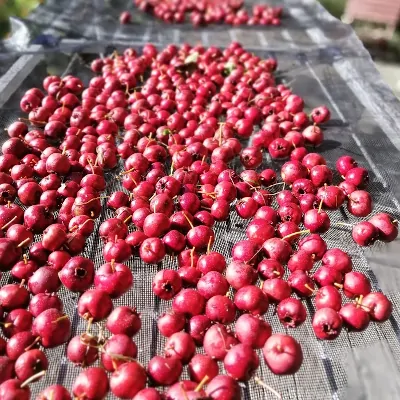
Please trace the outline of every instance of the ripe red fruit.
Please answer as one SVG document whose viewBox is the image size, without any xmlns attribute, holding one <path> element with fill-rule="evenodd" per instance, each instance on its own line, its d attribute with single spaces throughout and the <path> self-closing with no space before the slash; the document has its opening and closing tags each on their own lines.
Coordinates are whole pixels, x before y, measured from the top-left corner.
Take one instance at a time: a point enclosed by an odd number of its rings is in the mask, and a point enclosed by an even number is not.
<svg viewBox="0 0 400 400">
<path fill-rule="evenodd" d="M 110 388 L 112 393 L 119 398 L 135 398 L 136 394 L 140 391 L 145 388 L 147 379 L 147 375 L 145 370 L 139 363 L 135 362 L 128 362 L 119 366 L 117 370 L 111 375 L 110 380 Z"/>
<path fill-rule="evenodd" d="M 344 176 L 346 175 L 348 171 L 358 166 L 357 162 L 350 156 L 342 156 L 337 160 L 336 164 L 336 168 L 341 175 Z"/>
<path fill-rule="evenodd" d="M 39 268 L 36 262 L 31 260 L 28 261 L 25 256 L 24 261 L 20 261 L 15 264 L 11 270 L 11 274 L 14 279 L 18 281 L 27 280 L 33 275 L 35 271 Z"/>
<path fill-rule="evenodd" d="M 270 154 L 273 159 L 283 159 L 288 158 L 289 155 L 292 149 L 292 147 L 291 143 L 286 140 L 282 138 L 277 138 L 272 141 L 268 146 L 268 150 Z"/>
<path fill-rule="evenodd" d="M 246 236 L 253 242 L 257 245 L 261 245 L 267 240 L 273 237 L 275 233 L 272 225 L 267 221 L 263 219 L 259 218 L 254 218 L 247 227 L 246 232 Z"/>
<path fill-rule="evenodd" d="M 46 355 L 40 350 L 36 349 L 32 349 L 25 352 L 20 355 L 16 361 L 14 367 L 17 378 L 24 381 L 42 371 L 46 371 L 48 368 L 48 361 Z M 35 381 L 39 380 L 41 378 L 37 378 Z"/>
<path fill-rule="evenodd" d="M 372 200 L 371 195 L 367 192 L 363 190 L 357 190 L 349 194 L 348 198 L 347 207 L 348 211 L 353 215 L 357 217 L 364 217 L 371 213 L 372 209 Z"/>
<path fill-rule="evenodd" d="M 267 340 L 271 335 L 272 331 L 271 326 L 265 321 L 259 317 L 254 316 L 250 314 L 242 314 L 237 320 L 235 326 L 235 331 L 236 335 L 240 342 L 253 348 L 262 348 Z"/>
<path fill-rule="evenodd" d="M 119 306 L 114 309 L 109 315 L 107 319 L 106 326 L 109 331 L 113 334 L 124 334 L 129 336 L 133 336 L 140 330 L 141 326 L 141 320 L 139 315 L 135 308 L 126 306 Z"/>
<path fill-rule="evenodd" d="M 88 290 L 82 294 L 78 302 L 78 312 L 81 317 L 85 319 L 93 319 L 93 321 L 99 321 L 107 317 L 111 313 L 113 306 L 112 301 L 109 295 L 103 291 L 96 289 Z"/>
<path fill-rule="evenodd" d="M 367 221 L 363 221 L 353 226 L 352 233 L 353 240 L 360 246 L 368 246 L 374 243 L 379 237 L 379 232 L 377 228 L 371 223 Z"/>
<path fill-rule="evenodd" d="M 178 358 L 184 365 L 189 363 L 195 353 L 196 348 L 194 342 L 192 338 L 188 333 L 184 332 L 176 332 L 169 337 L 165 345 L 165 356 Z"/>
<path fill-rule="evenodd" d="M 282 279 L 276 278 L 264 281 L 262 288 L 263 292 L 266 293 L 270 301 L 274 303 L 278 303 L 287 298 L 290 297 L 292 290 L 288 283 Z"/>
<path fill-rule="evenodd" d="M 94 273 L 94 265 L 92 261 L 84 257 L 80 256 L 70 258 L 61 270 L 58 275 L 61 281 L 65 287 L 74 292 L 83 292 L 87 290 L 93 283 Z"/>
<path fill-rule="evenodd" d="M 302 133 L 306 145 L 315 146 L 315 147 L 320 145 L 323 141 L 324 137 L 322 129 L 317 126 L 311 125 L 304 129 Z"/>
<path fill-rule="evenodd" d="M 339 187 L 335 186 L 323 186 L 318 190 L 317 194 L 317 198 L 319 202 L 321 201 L 326 208 L 331 209 L 337 209 L 343 204 L 345 199 L 345 195 L 343 191 Z"/>
<path fill-rule="evenodd" d="M 234 303 L 239 311 L 244 311 L 257 316 L 262 315 L 266 313 L 268 309 L 269 303 L 267 295 L 258 287 L 253 285 L 249 285 L 241 288 L 237 291 L 234 297 Z"/>
<path fill-rule="evenodd" d="M 12 360 L 18 360 L 19 356 L 28 350 L 40 346 L 36 339 L 38 339 L 29 331 L 23 331 L 18 333 L 17 333 L 11 337 L 7 343 L 6 348 L 6 352 L 8 357 Z"/>
<path fill-rule="evenodd" d="M 336 248 L 333 248 L 326 251 L 322 259 L 322 264 L 332 268 L 334 268 L 344 274 L 352 270 L 352 262 L 350 256 L 346 253 L 340 249 Z"/>
<path fill-rule="evenodd" d="M 22 388 L 23 381 L 18 379 L 9 379 L 5 381 L 0 385 L 0 398 L 7 400 L 11 400 L 15 399 L 22 400 L 30 400 L 31 394 L 29 387 L 26 385 Z"/>
<path fill-rule="evenodd" d="M 241 400 L 241 392 L 239 384 L 235 380 L 229 376 L 225 375 L 218 375 L 207 384 L 206 392 L 209 397 L 213 400 Z"/>
<path fill-rule="evenodd" d="M 366 329 L 369 324 L 370 318 L 368 313 L 361 308 L 359 304 L 347 303 L 340 309 L 339 313 L 342 318 L 344 322 L 350 330 L 360 331 Z"/>
<path fill-rule="evenodd" d="M 143 261 L 147 263 L 154 264 L 161 262 L 164 257 L 166 253 L 165 247 L 162 241 L 158 238 L 147 238 L 141 243 L 139 251 L 140 257 Z"/>
<path fill-rule="evenodd" d="M 304 271 L 300 270 L 295 270 L 288 278 L 288 283 L 292 289 L 298 296 L 303 297 L 309 297 L 314 294 L 315 286 L 314 282 Z"/>
<path fill-rule="evenodd" d="M 136 400 L 162 400 L 161 396 L 157 390 L 153 388 L 146 388 L 144 389 L 139 391 L 133 399 Z"/>
<path fill-rule="evenodd" d="M 143 232 L 149 237 L 159 237 L 165 234 L 169 230 L 170 226 L 170 220 L 165 214 L 161 213 L 155 213 L 147 216 L 145 220 L 144 219 Z"/>
<path fill-rule="evenodd" d="M 312 255 L 307 252 L 303 250 L 299 250 L 299 251 L 293 254 L 289 260 L 287 265 L 289 270 L 292 272 L 297 271 L 295 270 L 300 270 L 308 272 L 309 270 L 310 272 L 313 267 L 314 263 L 314 259 Z"/>
<path fill-rule="evenodd" d="M 71 337 L 71 323 L 69 317 L 61 312 L 61 311 L 53 308 L 44 311 L 35 318 L 32 327 L 32 332 L 35 336 L 39 336 L 41 340 L 41 344 L 46 348 L 56 347 L 66 342 Z"/>
<path fill-rule="evenodd" d="M 187 329 L 189 334 L 190 334 L 194 341 L 197 346 L 203 346 L 204 337 L 207 331 L 211 326 L 212 322 L 207 316 L 203 315 L 196 315 L 189 320 Z"/>
<path fill-rule="evenodd" d="M 170 300 L 181 290 L 182 286 L 182 282 L 181 278 L 177 272 L 173 270 L 160 270 L 155 276 L 153 280 L 152 289 L 154 294 L 164 300 Z"/>
<path fill-rule="evenodd" d="M 304 213 L 303 221 L 304 227 L 312 233 L 324 233 L 328 231 L 330 227 L 330 220 L 328 215 L 325 211 L 321 210 L 311 209 Z"/>
<path fill-rule="evenodd" d="M 113 262 L 122 263 L 126 261 L 131 257 L 132 253 L 131 247 L 127 244 L 125 240 L 121 239 L 116 239 L 115 241 L 110 241 L 104 246 L 103 251 L 103 256 L 106 262 Z"/>
<path fill-rule="evenodd" d="M 394 221 L 392 217 L 385 213 L 378 213 L 368 220 L 369 222 L 377 228 L 379 235 L 379 239 L 386 242 L 390 242 L 397 238 L 398 234 L 398 230 L 397 221 Z"/>
<path fill-rule="evenodd" d="M 181 361 L 177 358 L 173 357 L 167 358 L 160 356 L 155 356 L 149 361 L 148 368 L 148 373 L 151 379 L 158 385 L 164 386 L 171 385 L 176 382 L 177 382 L 182 372 L 182 366 Z"/>
<path fill-rule="evenodd" d="M 325 106 L 324 105 L 313 109 L 311 113 L 311 118 L 314 123 L 319 124 L 326 123 L 330 118 L 330 113 L 329 109 Z"/>
<path fill-rule="evenodd" d="M 0 303 L 4 311 L 9 311 L 20 308 L 24 308 L 28 305 L 29 301 L 29 293 L 25 287 L 21 285 L 13 284 L 9 284 L 3 286 L 0 290 Z"/>
<path fill-rule="evenodd" d="M 111 298 L 117 298 L 121 296 L 128 291 L 131 287 L 133 283 L 133 276 L 131 271 L 126 265 L 119 263 L 114 263 L 113 262 L 104 264 L 96 271 L 94 279 L 94 284 L 96 288 L 105 292 L 109 294 Z"/>
<path fill-rule="evenodd" d="M 207 355 L 200 354 L 196 354 L 192 359 L 189 364 L 188 369 L 191 380 L 196 382 L 200 382 L 207 376 L 209 381 L 218 375 L 219 371 L 219 367 L 217 362 Z"/>
<path fill-rule="evenodd" d="M 250 264 L 252 265 L 257 263 L 258 245 L 254 242 L 250 240 L 243 240 L 237 242 L 232 249 L 231 254 L 234 261 L 236 261 Z"/>
<path fill-rule="evenodd" d="M 230 348 L 238 343 L 237 339 L 233 335 L 225 326 L 217 323 L 217 324 L 211 326 L 207 331 L 204 337 L 203 347 L 207 355 L 219 361 L 222 361 Z"/>
<path fill-rule="evenodd" d="M 331 308 L 320 308 L 315 314 L 313 318 L 312 324 L 313 328 L 315 334 L 318 339 L 328 340 L 332 340 L 339 336 L 342 328 L 342 319 L 339 313 L 335 310 Z"/>
<path fill-rule="evenodd" d="M 63 306 L 61 299 L 54 293 L 40 293 L 34 296 L 33 296 L 29 304 L 29 310 L 34 317 L 36 317 L 44 311 L 49 309 L 54 308 L 62 312 Z"/>
<path fill-rule="evenodd" d="M 284 269 L 282 265 L 282 264 L 275 260 L 269 259 L 270 260 L 264 259 L 259 263 L 257 267 L 257 271 L 260 277 L 264 280 L 278 278 L 282 278 L 284 274 Z"/>
<path fill-rule="evenodd" d="M 195 266 L 197 265 L 197 269 L 203 274 L 207 274 L 209 272 L 214 271 L 222 273 L 225 271 L 226 265 L 226 261 L 224 256 L 218 252 L 212 251 L 212 252 L 200 256 Z"/>
<path fill-rule="evenodd" d="M 66 353 L 68 360 L 75 364 L 80 366 L 85 367 L 92 365 L 98 358 L 99 351 L 98 348 L 98 343 L 95 338 L 90 336 L 91 335 L 83 334 L 74 337 L 69 341 Z"/>
<path fill-rule="evenodd" d="M 331 285 L 337 285 L 343 282 L 343 274 L 339 271 L 333 268 L 330 268 L 326 266 L 322 266 L 317 269 L 313 275 L 313 279 L 317 284 L 317 285 L 321 287 Z"/>
<path fill-rule="evenodd" d="M 184 314 L 187 316 L 191 317 L 195 315 L 198 315 L 203 313 L 205 306 L 205 300 L 201 294 L 197 291 L 193 289 L 183 289 L 175 296 L 173 300 L 172 307 L 174 312 Z"/>
<path fill-rule="evenodd" d="M 265 241 L 263 245 L 263 249 L 266 256 L 269 258 L 276 260 L 284 265 L 288 261 L 292 253 L 292 249 L 289 243 L 284 240 L 277 238 L 272 238 Z"/>
<path fill-rule="evenodd" d="M 106 342 L 104 346 L 104 350 L 101 355 L 101 362 L 104 368 L 108 371 L 112 372 L 116 370 L 119 366 L 128 361 L 128 359 L 137 357 L 137 346 L 130 337 L 124 334 L 117 334 L 111 336 Z M 117 357 L 120 355 L 121 357 Z"/>
<path fill-rule="evenodd" d="M 261 165 L 262 164 L 263 156 L 261 150 L 255 147 L 248 147 L 244 149 L 243 149 L 240 155 L 240 160 L 243 166 L 247 169 L 255 169 Z"/>
<path fill-rule="evenodd" d="M 368 279 L 362 272 L 352 271 L 345 274 L 344 278 L 343 287 L 343 291 L 346 296 L 350 298 L 354 298 L 361 295 L 365 296 L 366 295 L 371 292 L 371 284 Z"/>
<path fill-rule="evenodd" d="M 327 246 L 326 242 L 322 239 L 320 235 L 316 234 L 308 235 L 301 240 L 300 241 L 298 247 L 299 250 L 303 250 L 313 256 L 315 262 L 321 260 L 327 250 Z"/>
<path fill-rule="evenodd" d="M 71 397 L 67 389 L 61 385 L 51 385 L 42 391 L 39 395 L 38 399 L 43 400 L 52 400 L 52 396 L 54 400 L 71 400 Z"/>
<path fill-rule="evenodd" d="M 307 316 L 306 310 L 304 306 L 300 300 L 293 298 L 288 298 L 281 301 L 278 305 L 276 309 L 277 314 L 280 321 L 285 327 L 290 327 L 294 328 L 302 324 L 306 319 L 306 314 Z"/>
<path fill-rule="evenodd" d="M 259 358 L 255 351 L 248 345 L 242 344 L 238 344 L 231 348 L 228 352 L 224 359 L 224 366 L 227 374 L 236 380 L 247 381 L 252 377 L 255 371 L 259 366 Z"/>
<path fill-rule="evenodd" d="M 10 311 L 4 319 L 2 326 L 3 334 L 8 338 L 9 338 L 20 332 L 25 331 L 29 331 L 32 326 L 32 320 L 33 318 L 31 313 L 24 309 L 15 309 Z"/>
<path fill-rule="evenodd" d="M 17 247 L 17 245 L 11 240 L 7 238 L 0 238 L 0 270 L 5 271 L 10 270 L 14 264 L 18 261 L 21 256 L 21 249 Z"/>
<path fill-rule="evenodd" d="M 0 393 L 4 392 L 4 388 L 3 383 L 7 381 L 12 379 L 14 375 L 14 362 L 7 357 L 5 356 L 0 356 Z"/>
<path fill-rule="evenodd" d="M 348 183 L 350 183 L 361 189 L 365 188 L 368 185 L 369 181 L 369 177 L 368 172 L 365 168 L 359 167 L 355 167 L 346 172 L 345 179 Z"/>
<path fill-rule="evenodd" d="M 282 166 L 281 171 L 281 175 L 283 182 L 284 182 L 289 185 L 293 184 L 296 180 L 301 179 L 307 178 L 308 176 L 308 172 L 307 168 L 298 161 L 288 161 Z"/>
<path fill-rule="evenodd" d="M 340 294 L 338 290 L 333 286 L 324 286 L 319 289 L 315 297 L 315 305 L 317 309 L 326 308 L 330 308 L 336 311 L 339 311 L 342 305 L 342 299 Z"/>
<path fill-rule="evenodd" d="M 280 334 L 274 334 L 268 339 L 263 348 L 263 354 L 266 364 L 273 373 L 278 375 L 295 374 L 299 369 L 303 360 L 303 354 L 299 343 L 291 336 Z"/>
<path fill-rule="evenodd" d="M 393 307 L 391 301 L 383 294 L 378 292 L 374 292 L 366 295 L 362 300 L 361 304 L 363 309 L 368 312 L 371 318 L 376 321 L 382 322 L 388 320 L 392 312 Z"/>
<path fill-rule="evenodd" d="M 220 322 L 224 324 L 229 324 L 233 322 L 235 318 L 236 314 L 236 309 L 235 305 L 231 299 L 225 296 L 220 295 L 216 295 L 208 300 L 206 304 L 205 311 L 207 317 L 212 321 L 216 322 Z"/>
<path fill-rule="evenodd" d="M 184 328 L 186 321 L 183 314 L 179 314 L 172 312 L 167 312 L 159 317 L 157 322 L 157 326 L 160 332 L 163 336 L 168 337 L 180 331 Z"/>
<path fill-rule="evenodd" d="M 58 272 L 54 269 L 50 267 L 41 267 L 29 278 L 28 285 L 30 292 L 35 295 L 39 293 L 46 293 L 44 292 L 50 293 L 57 292 L 61 285 L 61 283 L 58 277 Z"/>
<path fill-rule="evenodd" d="M 109 389 L 109 383 L 107 375 L 104 369 L 99 367 L 91 367 L 82 371 L 75 380 L 73 386 L 72 391 L 74 395 L 78 398 L 86 397 L 93 399 L 101 399 L 105 397 Z"/>
<path fill-rule="evenodd" d="M 236 261 L 232 261 L 228 266 L 226 270 L 226 278 L 229 283 L 233 288 L 237 290 L 244 286 L 251 285 L 257 280 L 257 273 L 255 269 L 251 265 Z"/>
</svg>

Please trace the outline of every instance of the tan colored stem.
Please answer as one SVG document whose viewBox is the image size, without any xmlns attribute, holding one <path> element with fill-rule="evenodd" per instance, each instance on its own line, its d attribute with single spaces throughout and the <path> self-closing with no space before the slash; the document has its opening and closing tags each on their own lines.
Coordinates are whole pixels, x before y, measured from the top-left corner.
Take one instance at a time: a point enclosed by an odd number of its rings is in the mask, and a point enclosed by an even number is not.
<svg viewBox="0 0 400 400">
<path fill-rule="evenodd" d="M 269 391 L 273 394 L 279 399 L 282 400 L 282 396 L 274 389 L 261 380 L 260 378 L 256 377 L 254 378 L 257 384 L 263 387 Z"/>
<path fill-rule="evenodd" d="M 284 240 L 289 239 L 289 238 L 298 236 L 306 233 L 310 233 L 310 230 L 302 230 L 304 231 L 295 232 L 291 234 L 285 236 L 281 239 Z"/>
<path fill-rule="evenodd" d="M 45 370 L 42 371 L 32 376 L 23 382 L 20 387 L 23 388 L 39 378 L 45 375 L 47 371 Z"/>
<path fill-rule="evenodd" d="M 3 230 L 9 227 L 17 218 L 17 216 L 14 216 L 11 220 L 0 228 L 0 230 Z"/>
</svg>

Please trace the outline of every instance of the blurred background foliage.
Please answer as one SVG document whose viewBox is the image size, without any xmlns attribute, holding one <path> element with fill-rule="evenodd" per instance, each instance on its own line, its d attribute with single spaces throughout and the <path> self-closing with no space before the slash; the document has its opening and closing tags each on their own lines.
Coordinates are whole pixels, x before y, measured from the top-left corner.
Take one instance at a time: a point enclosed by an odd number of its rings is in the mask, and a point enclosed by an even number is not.
<svg viewBox="0 0 400 400">
<path fill-rule="evenodd" d="M 27 15 L 30 11 L 40 3 L 41 3 L 41 0 L 0 0 L 0 38 L 6 36 L 9 31 L 9 24 L 8 20 L 10 16 L 20 17 L 22 18 Z M 338 18 L 340 18 L 343 13 L 345 5 L 346 0 L 319 0 L 331 14 Z"/>
<path fill-rule="evenodd" d="M 0 37 L 3 37 L 7 35 L 9 31 L 9 23 L 8 19 L 12 16 L 19 17 L 23 18 L 25 16 L 42 1 L 38 0 L 0 0 Z"/>
</svg>

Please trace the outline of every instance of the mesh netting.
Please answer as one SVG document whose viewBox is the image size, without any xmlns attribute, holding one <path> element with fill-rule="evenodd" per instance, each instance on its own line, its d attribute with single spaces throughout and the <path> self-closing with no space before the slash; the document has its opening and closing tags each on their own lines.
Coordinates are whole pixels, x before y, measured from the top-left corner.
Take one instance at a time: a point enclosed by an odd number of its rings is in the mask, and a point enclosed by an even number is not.
<svg viewBox="0 0 400 400">
<path fill-rule="evenodd" d="M 224 46 L 235 39 L 260 56 L 275 56 L 279 62 L 278 77 L 306 100 L 306 110 L 325 103 L 332 111 L 332 118 L 325 132 L 326 139 L 319 149 L 332 169 L 340 155 L 350 154 L 371 172 L 369 189 L 374 201 L 374 212 L 385 211 L 398 218 L 400 214 L 399 125 L 400 108 L 392 93 L 382 82 L 369 57 L 349 28 L 332 19 L 312 1 L 287 1 L 291 11 L 279 29 L 209 27 L 195 31 L 187 24 L 180 26 L 164 25 L 139 12 L 135 12 L 133 25 L 123 26 L 118 25 L 119 12 L 127 8 L 125 1 L 104 2 L 99 1 L 54 1 L 33 11 L 26 23 L 33 36 L 39 32 L 67 37 L 58 42 L 57 48 L 24 48 L 1 55 L 0 72 L 0 127 L 1 143 L 7 139 L 3 129 L 22 115 L 19 109 L 20 98 L 29 87 L 41 87 L 42 79 L 49 74 L 77 74 L 86 84 L 92 75 L 88 65 L 93 58 L 132 45 L 140 50 L 140 44 L 149 41 L 162 46 L 171 42 Z M 306 323 L 297 329 L 285 330 L 301 343 L 304 354 L 304 364 L 296 375 L 279 377 L 272 374 L 265 365 L 260 351 L 261 366 L 256 375 L 281 394 L 283 399 L 377 399 L 400 399 L 399 379 L 400 355 L 399 336 L 400 272 L 398 266 L 399 240 L 387 245 L 379 243 L 368 249 L 359 248 L 352 242 L 349 228 L 333 227 L 323 236 L 329 247 L 340 247 L 352 256 L 355 270 L 362 271 L 370 277 L 375 290 L 383 289 L 395 305 L 391 319 L 383 324 L 372 323 L 365 332 L 347 333 L 344 329 L 339 338 L 331 342 L 317 341 L 311 328 L 312 300 L 305 301 L 309 313 Z M 156 299 L 151 290 L 152 278 L 159 269 L 177 267 L 177 261 L 168 255 L 160 265 L 145 265 L 136 255 L 126 263 L 134 273 L 134 287 L 113 305 L 129 305 L 137 307 L 142 317 L 142 329 L 134 339 L 139 349 L 139 361 L 146 364 L 152 356 L 162 352 L 165 343 L 156 326 L 157 317 L 170 308 L 171 303 Z M 80 370 L 65 359 L 65 346 L 45 351 L 50 361 L 49 371 L 41 381 L 31 385 L 32 397 L 49 385 L 59 383 L 70 389 Z M 213 248 L 229 259 L 231 249 L 237 241 L 245 238 L 246 222 L 232 212 L 229 219 L 215 225 L 216 241 Z M 113 214 L 103 206 L 103 211 L 82 255 L 93 260 L 97 268 L 103 264 L 102 249 L 97 232 L 101 223 Z M 86 330 L 86 325 L 76 312 L 77 296 L 63 288 L 58 292 L 73 324 L 73 336 Z M 244 399 L 273 399 L 271 393 L 252 382 L 242 385 Z M 353 223 L 358 220 L 343 209 L 329 213 L 332 221 Z M 114 178 L 122 166 L 107 174 L 106 195 L 122 188 Z M 266 318 L 275 332 L 285 332 L 271 306 Z M 281 162 L 271 161 L 266 154 L 261 169 L 269 167 L 279 171 Z M 1 285 L 11 282 L 9 273 L 3 273 Z M 181 378 L 188 378 L 186 371 Z"/>
</svg>

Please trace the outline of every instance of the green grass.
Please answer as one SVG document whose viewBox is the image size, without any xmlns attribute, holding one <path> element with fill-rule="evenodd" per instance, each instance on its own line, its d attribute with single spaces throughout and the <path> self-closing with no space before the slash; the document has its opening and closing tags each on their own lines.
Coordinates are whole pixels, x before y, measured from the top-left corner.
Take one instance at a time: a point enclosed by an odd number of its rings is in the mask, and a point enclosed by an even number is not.
<svg viewBox="0 0 400 400">
<path fill-rule="evenodd" d="M 322 5 L 335 17 L 340 19 L 344 12 L 346 1 L 347 0 L 319 0 Z"/>
<path fill-rule="evenodd" d="M 0 38 L 4 37 L 8 34 L 9 30 L 9 25 L 8 21 L 9 17 L 13 16 L 18 17 L 25 17 L 31 10 L 37 6 L 41 2 L 38 0 L 0 0 Z"/>
</svg>

